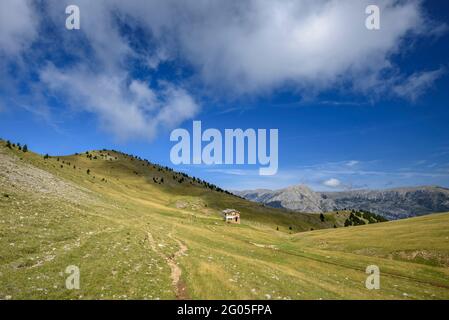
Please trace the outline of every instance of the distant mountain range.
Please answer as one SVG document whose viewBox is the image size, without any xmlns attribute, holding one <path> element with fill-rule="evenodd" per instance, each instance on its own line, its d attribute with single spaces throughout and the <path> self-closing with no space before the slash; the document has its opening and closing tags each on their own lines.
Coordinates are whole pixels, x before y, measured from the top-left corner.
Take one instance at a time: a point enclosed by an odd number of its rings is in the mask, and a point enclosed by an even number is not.
<svg viewBox="0 0 449 320">
<path fill-rule="evenodd" d="M 400 188 L 381 190 L 358 190 L 339 192 L 316 192 L 304 185 L 298 185 L 278 190 L 272 190 L 262 189 L 242 191 L 234 191 L 234 194 L 255 202 L 259 202 L 272 207 L 283 208 L 300 212 L 320 213 L 330 211 L 347 209 L 366 210 L 383 216 L 391 220 L 399 219 L 432 213 L 449 211 L 449 189 L 436 186 L 431 186 Z"/>
</svg>

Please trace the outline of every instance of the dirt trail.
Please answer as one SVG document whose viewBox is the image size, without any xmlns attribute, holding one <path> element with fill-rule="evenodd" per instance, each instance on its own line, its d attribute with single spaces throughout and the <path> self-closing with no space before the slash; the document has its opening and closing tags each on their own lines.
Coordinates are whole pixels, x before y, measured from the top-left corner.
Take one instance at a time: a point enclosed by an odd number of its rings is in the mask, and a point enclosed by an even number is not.
<svg viewBox="0 0 449 320">
<path fill-rule="evenodd" d="M 186 253 L 188 249 L 187 246 L 177 239 L 173 238 L 170 233 L 168 236 L 176 242 L 179 246 L 179 250 L 173 254 L 169 256 L 165 255 L 164 253 L 157 249 L 156 243 L 150 232 L 147 232 L 147 236 L 151 249 L 155 252 L 162 256 L 167 262 L 171 270 L 170 278 L 171 278 L 177 299 L 182 300 L 188 299 L 185 283 L 181 280 L 182 271 L 177 262 L 178 258 Z"/>
<path fill-rule="evenodd" d="M 181 280 L 182 269 L 178 266 L 177 262 L 177 258 L 185 254 L 188 249 L 183 243 L 176 239 L 174 239 L 178 244 L 180 249 L 173 255 L 167 258 L 167 261 L 171 269 L 171 275 L 172 283 L 175 289 L 177 299 L 183 300 L 188 298 L 187 296 L 185 283 Z"/>
</svg>

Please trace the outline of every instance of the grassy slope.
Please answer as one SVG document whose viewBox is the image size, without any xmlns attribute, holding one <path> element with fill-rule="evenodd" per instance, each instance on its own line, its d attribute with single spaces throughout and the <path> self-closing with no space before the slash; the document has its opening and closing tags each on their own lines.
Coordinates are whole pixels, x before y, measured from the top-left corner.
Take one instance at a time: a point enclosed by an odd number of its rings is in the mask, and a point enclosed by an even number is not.
<svg viewBox="0 0 449 320">
<path fill-rule="evenodd" d="M 226 194 L 213 192 L 195 184 L 180 184 L 172 179 L 172 173 L 165 173 L 119 154 L 111 154 L 116 160 L 89 160 L 85 155 L 61 157 L 59 162 L 54 158 L 43 160 L 42 156 L 6 149 L 2 143 L 0 152 L 17 155 L 18 166 L 28 163 L 76 186 L 81 186 L 88 200 L 68 201 L 50 193 L 30 192 L 19 184 L 0 184 L 0 199 L 0 298 L 131 298 L 166 299 L 175 298 L 168 261 L 179 249 L 181 243 L 188 247 L 188 252 L 177 259 L 182 272 L 182 282 L 187 298 L 250 299 L 387 298 L 449 298 L 449 215 L 445 214 L 367 226 L 296 233 L 300 231 L 330 227 L 344 218 L 327 215 L 324 223 L 320 222 L 318 215 L 296 214 L 264 207 Z M 376 263 L 382 271 L 381 290 L 371 291 L 365 289 L 365 267 Z M 81 290 L 65 290 L 65 267 L 76 264 L 81 269 Z M 218 212 L 228 206 L 242 211 L 242 225 L 225 225 Z M 152 177 L 164 177 L 164 184 L 153 184 Z"/>
</svg>

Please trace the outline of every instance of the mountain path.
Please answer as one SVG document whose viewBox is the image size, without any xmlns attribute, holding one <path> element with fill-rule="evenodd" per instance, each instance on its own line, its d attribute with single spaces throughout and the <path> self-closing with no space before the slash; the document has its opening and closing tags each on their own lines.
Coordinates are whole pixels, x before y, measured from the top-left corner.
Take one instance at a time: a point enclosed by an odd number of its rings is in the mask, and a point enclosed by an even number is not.
<svg viewBox="0 0 449 320">
<path fill-rule="evenodd" d="M 167 263 L 171 270 L 170 277 L 172 281 L 172 286 L 174 287 L 176 298 L 179 300 L 183 300 L 188 299 L 188 297 L 185 283 L 181 278 L 182 270 L 179 266 L 177 261 L 179 257 L 184 255 L 188 250 L 187 246 L 177 239 L 173 238 L 169 232 L 168 237 L 175 241 L 179 245 L 179 250 L 172 254 L 168 256 L 162 252 L 157 249 L 156 243 L 151 233 L 147 231 L 147 236 L 151 249 L 165 259 Z"/>
<path fill-rule="evenodd" d="M 169 257 L 167 257 L 167 261 L 171 269 L 171 275 L 172 283 L 175 289 L 177 299 L 184 300 L 188 298 L 186 292 L 186 287 L 184 281 L 181 280 L 182 271 L 177 262 L 177 258 L 185 254 L 188 250 L 187 246 L 180 241 L 171 237 L 171 235 L 169 235 L 172 239 L 176 241 L 180 249 L 176 253 Z"/>
</svg>

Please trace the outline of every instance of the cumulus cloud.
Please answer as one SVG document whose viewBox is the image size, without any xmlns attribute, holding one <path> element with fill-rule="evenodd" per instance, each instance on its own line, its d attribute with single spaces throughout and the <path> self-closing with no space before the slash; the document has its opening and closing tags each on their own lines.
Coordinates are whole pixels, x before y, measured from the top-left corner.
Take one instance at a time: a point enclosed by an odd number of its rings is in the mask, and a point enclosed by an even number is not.
<svg viewBox="0 0 449 320">
<path fill-rule="evenodd" d="M 341 187 L 341 181 L 335 178 L 330 178 L 332 179 L 329 179 L 323 182 L 324 185 L 328 187 L 335 188 L 339 187 L 340 185 Z"/>
<path fill-rule="evenodd" d="M 11 55 L 17 54 L 28 47 L 29 45 L 37 35 L 37 24 L 39 17 L 36 17 L 30 1 L 26 0 L 2 0 L 0 3 L 0 53 Z"/>
<path fill-rule="evenodd" d="M 171 128 L 194 116 L 199 111 L 199 106 L 191 96 L 183 89 L 167 83 L 164 87 L 156 93 L 147 84 L 133 79 L 129 85 L 125 74 L 95 74 L 81 66 L 72 70 L 62 71 L 49 64 L 40 74 L 40 79 L 52 91 L 63 95 L 66 99 L 66 103 L 74 108 L 79 108 L 97 115 L 103 129 L 114 134 L 123 140 L 135 137 L 148 138 L 153 138 L 158 130 L 162 125 Z"/>
<path fill-rule="evenodd" d="M 26 65 L 22 59 L 20 74 L 32 89 L 29 97 L 20 97 L 21 106 L 41 102 L 48 91 L 74 111 L 88 112 L 96 116 L 102 129 L 108 131 L 121 140 L 136 138 L 152 139 L 160 129 L 170 129 L 195 116 L 200 109 L 200 105 L 182 85 L 163 81 L 152 87 L 149 82 L 139 79 L 132 75 L 129 70 L 130 59 L 141 60 L 147 59 L 146 65 L 151 68 L 157 68 L 159 63 L 167 59 L 167 54 L 160 48 L 155 48 L 155 52 L 141 52 L 131 47 L 129 37 L 123 35 L 120 26 L 121 15 L 126 13 L 112 2 L 96 1 L 49 1 L 42 4 L 43 10 L 36 10 L 30 1 L 1 1 L 1 16 L 8 14 L 13 18 L 4 19 L 0 22 L 7 27 L 1 29 L 0 50 L 10 55 L 17 54 L 18 60 L 21 54 L 27 54 L 26 50 L 36 36 L 38 28 L 37 22 L 46 20 L 60 26 L 50 33 L 42 31 L 39 35 L 40 44 L 45 43 L 46 47 L 37 49 L 33 58 L 48 55 L 70 55 L 75 58 L 76 63 L 55 63 L 50 59 L 36 70 L 34 64 Z M 65 28 L 65 7 L 69 4 L 76 4 L 80 7 L 82 27 L 79 32 L 68 32 Z M 27 68 L 39 75 L 39 84 L 32 83 Z M 1 64 L 2 82 L 8 77 L 6 64 Z M 35 106 L 30 109 L 35 110 L 39 106 Z"/>
<path fill-rule="evenodd" d="M 195 1 L 167 0 L 107 0 L 49 0 L 42 3 L 43 10 L 38 10 L 27 0 L 2 0 L 0 4 L 0 51 L 11 56 L 20 55 L 37 39 L 44 43 L 32 53 L 44 59 L 51 50 L 62 50 L 61 56 L 70 55 L 73 60 L 64 64 L 50 61 L 33 65 L 42 82 L 56 94 L 66 95 L 71 106 L 77 100 L 80 109 L 97 114 L 103 127 L 108 128 L 121 138 L 155 134 L 159 128 L 174 126 L 196 114 L 200 107 L 189 84 L 194 83 L 214 94 L 220 90 L 234 96 L 265 94 L 287 85 L 302 94 L 317 93 L 328 89 L 349 88 L 364 93 L 373 90 L 377 92 L 389 92 L 404 98 L 414 100 L 432 85 L 444 71 L 424 72 L 418 70 L 407 79 L 393 63 L 391 57 L 406 45 L 408 36 L 437 36 L 447 31 L 445 25 L 430 20 L 424 12 L 419 0 L 404 1 L 386 0 L 376 1 L 381 10 L 381 30 L 372 32 L 365 28 L 365 8 L 372 1 L 364 0 L 303 0 L 265 1 L 261 0 Z M 156 86 L 139 78 L 130 69 L 130 61 L 139 62 L 139 67 L 156 72 L 161 64 L 171 60 L 191 71 L 192 76 L 173 83 L 166 82 Z M 69 4 L 79 5 L 81 12 L 81 30 L 74 32 L 65 31 L 65 7 Z M 39 24 L 52 23 L 60 28 L 52 28 L 52 33 L 35 33 Z M 394 77 L 385 79 L 392 69 Z M 0 65 L 2 74 L 8 69 Z"/>
<path fill-rule="evenodd" d="M 212 87 L 223 86 L 238 93 L 252 93 L 272 90 L 287 83 L 301 89 L 323 90 L 349 81 L 358 90 L 365 91 L 377 86 L 386 89 L 383 85 L 382 71 L 392 68 L 391 55 L 399 51 L 408 35 L 438 35 L 446 28 L 429 20 L 424 13 L 420 1 L 401 1 L 385 0 L 377 1 L 381 11 L 381 31 L 370 31 L 365 28 L 365 8 L 372 2 L 367 0 L 345 0 L 237 1 L 203 1 L 187 2 L 170 0 L 153 1 L 148 5 L 142 6 L 140 1 L 132 0 L 116 5 L 126 12 L 139 20 L 170 50 L 179 50 L 184 58 L 196 68 L 202 81 Z"/>
</svg>

